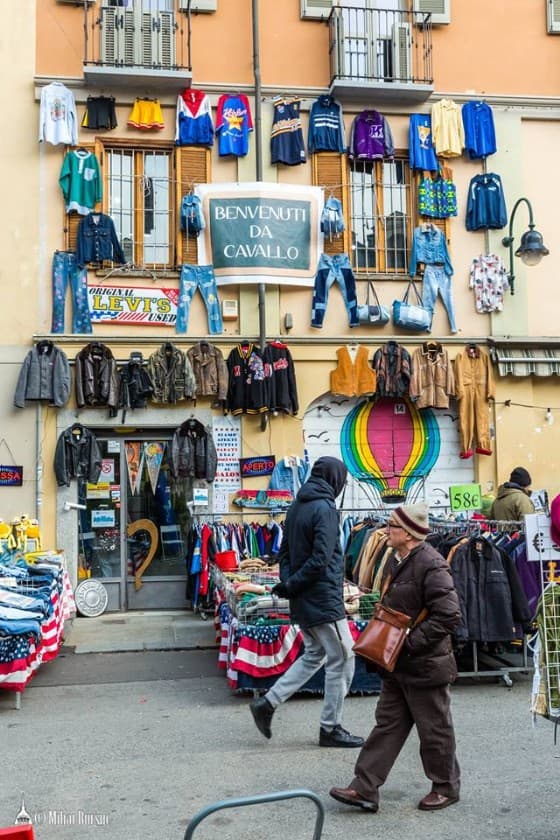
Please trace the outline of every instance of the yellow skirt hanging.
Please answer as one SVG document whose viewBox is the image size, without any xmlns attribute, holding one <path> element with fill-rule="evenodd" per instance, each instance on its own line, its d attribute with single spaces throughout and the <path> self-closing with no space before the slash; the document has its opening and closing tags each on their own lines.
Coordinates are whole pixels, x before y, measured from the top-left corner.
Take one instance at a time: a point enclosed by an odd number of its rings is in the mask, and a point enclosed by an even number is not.
<svg viewBox="0 0 560 840">
<path fill-rule="evenodd" d="M 128 126 L 143 130 L 160 130 L 164 128 L 164 124 L 162 111 L 160 103 L 158 99 L 143 99 L 137 98 L 133 106 L 127 122 Z"/>
</svg>

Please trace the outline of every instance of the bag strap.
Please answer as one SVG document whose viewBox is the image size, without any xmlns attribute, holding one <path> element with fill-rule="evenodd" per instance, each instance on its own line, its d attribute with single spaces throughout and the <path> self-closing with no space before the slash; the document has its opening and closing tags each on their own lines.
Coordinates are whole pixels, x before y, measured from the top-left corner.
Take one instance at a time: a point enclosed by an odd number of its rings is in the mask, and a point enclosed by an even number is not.
<svg viewBox="0 0 560 840">
<path fill-rule="evenodd" d="M 419 624 L 427 617 L 429 613 L 428 609 L 424 607 L 417 616 L 410 626 L 409 630 L 413 629 Z M 382 603 L 384 597 L 393 578 L 390 574 L 385 580 L 382 587 L 380 594 L 380 603 Z"/>
<path fill-rule="evenodd" d="M 416 286 L 415 282 L 411 279 L 408 285 L 405 293 L 403 297 L 403 303 L 408 303 L 409 294 L 412 287 L 416 297 L 416 302 L 418 306 L 423 306 L 421 297 Z"/>
<path fill-rule="evenodd" d="M 370 306 L 370 291 L 373 298 L 374 304 L 381 308 L 380 302 L 375 288 L 372 281 L 368 280 L 366 300 L 366 305 Z"/>
</svg>

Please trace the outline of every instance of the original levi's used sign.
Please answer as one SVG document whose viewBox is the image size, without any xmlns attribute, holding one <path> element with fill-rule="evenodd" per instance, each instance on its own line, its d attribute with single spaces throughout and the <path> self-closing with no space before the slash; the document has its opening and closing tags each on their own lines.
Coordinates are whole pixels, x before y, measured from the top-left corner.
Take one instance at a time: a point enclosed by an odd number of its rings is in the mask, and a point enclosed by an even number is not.
<svg viewBox="0 0 560 840">
<path fill-rule="evenodd" d="M 170 289 L 152 287 L 139 287 L 126 285 L 88 285 L 88 299 L 92 322 L 132 323 L 153 326 L 175 326 L 177 314 L 178 289 Z"/>
<path fill-rule="evenodd" d="M 200 198 L 206 227 L 197 240 L 199 264 L 213 265 L 218 285 L 267 282 L 294 285 L 312 286 L 319 257 L 323 244 L 319 221 L 323 200 L 323 191 L 317 187 L 262 183 L 212 184 L 199 185 L 196 191 Z"/>
</svg>

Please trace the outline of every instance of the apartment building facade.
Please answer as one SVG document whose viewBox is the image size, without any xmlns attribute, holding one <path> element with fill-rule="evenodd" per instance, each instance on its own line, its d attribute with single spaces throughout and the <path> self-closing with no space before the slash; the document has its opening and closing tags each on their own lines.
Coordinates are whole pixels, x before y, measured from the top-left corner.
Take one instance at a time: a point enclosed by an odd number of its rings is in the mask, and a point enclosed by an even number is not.
<svg viewBox="0 0 560 840">
<path fill-rule="evenodd" d="M 556 270 L 559 264 L 554 217 L 559 176 L 554 163 L 560 132 L 560 13 L 552 0 L 518 0 L 515 19 L 506 2 L 443 0 L 288 0 L 280 5 L 263 0 L 28 0 L 11 4 L 10 39 L 5 34 L 5 75 L 15 95 L 13 128 L 0 139 L 11 218 L 3 231 L 6 280 L 1 348 L 5 399 L 2 410 L 3 463 L 23 466 L 23 483 L 4 487 L 0 514 L 7 520 L 25 513 L 40 520 L 45 545 L 65 547 L 75 582 L 85 561 L 105 581 L 113 610 L 184 605 L 184 544 L 189 524 L 247 509 L 231 505 L 231 490 L 262 490 L 270 478 L 236 471 L 238 458 L 313 459 L 331 453 L 346 460 L 352 477 L 344 506 L 358 510 L 424 497 L 434 509 L 449 510 L 449 485 L 479 482 L 483 493 L 492 492 L 517 464 L 529 468 L 535 486 L 557 494 L 560 413 Z M 155 403 L 112 416 L 106 407 L 77 405 L 75 357 L 92 342 L 108 348 L 119 365 L 141 352 L 144 361 L 170 344 L 183 353 L 202 342 L 215 346 L 225 358 L 239 345 L 286 344 L 293 359 L 299 400 L 298 411 L 226 412 L 210 398 Z M 472 347 L 491 358 L 494 400 L 483 392 L 477 414 L 483 440 L 474 435 L 471 454 L 457 427 L 468 425 L 452 390 L 448 408 L 418 409 L 407 392 L 372 399 L 367 390 L 337 394 L 330 377 L 348 348 L 365 348 L 368 362 L 392 340 L 412 355 L 433 341 L 452 360 Z M 69 285 L 63 301 L 63 324 L 54 321 L 53 262 L 77 251 L 84 214 L 68 212 L 60 181 L 69 152 L 79 161 L 95 159 L 96 211 L 111 220 L 122 256 L 86 264 L 91 332 L 83 332 Z M 424 214 L 423 191 L 435 181 L 411 159 L 411 115 L 433 116 L 454 102 L 459 116 L 470 102 L 489 106 L 495 130 L 496 151 L 473 158 L 466 149 L 436 160 L 455 188 L 457 213 Z M 352 325 L 352 281 L 362 306 L 373 288 L 386 308 L 404 296 L 414 264 L 415 230 L 444 240 L 453 272 L 442 272 L 442 257 L 434 258 L 437 277 L 452 290 L 454 324 L 440 295 L 435 302 L 431 332 L 415 332 L 394 326 Z M 532 221 L 551 253 L 530 268 L 513 256 L 514 286 L 491 311 L 479 311 L 471 279 L 474 259 L 494 254 L 511 275 L 509 248 L 502 243 L 519 199 L 512 227 L 514 252 Z M 41 344 L 52 342 L 69 360 L 72 390 L 62 406 L 36 399 L 14 408 L 13 398 L 25 358 Z M 173 480 L 172 441 L 175 431 L 189 419 L 212 431 L 218 446 L 219 482 Z M 76 424 L 95 434 L 104 463 L 100 481 L 59 484 L 53 463 L 61 435 Z M 73 95 L 77 118 L 75 143 L 38 142 L 43 91 L 55 82 Z M 181 132 L 178 101 L 205 109 L 213 127 L 236 131 L 246 102 L 253 119 L 247 149 L 228 149 L 218 131 L 211 140 Z M 502 185 L 506 217 L 489 226 L 466 224 L 473 184 L 495 174 Z M 339 149 L 308 133 L 315 103 L 338 103 L 342 117 Z M 214 265 L 218 299 L 209 302 L 198 289 L 185 309 L 182 267 Z M 157 550 L 139 580 L 133 522 L 155 522 Z M 350 154 L 362 112 L 378 115 L 365 124 L 374 143 L 392 139 L 379 154 Z M 200 196 L 206 228 L 197 236 L 181 228 L 183 197 Z M 319 230 L 324 200 L 337 199 L 345 228 L 337 234 Z M 315 278 L 318 259 L 336 274 L 335 281 L 322 297 Z M 215 304 L 221 317 L 218 328 L 208 312 Z M 420 295 L 427 280 L 413 271 Z M 224 94 L 231 108 L 224 119 Z"/>
</svg>

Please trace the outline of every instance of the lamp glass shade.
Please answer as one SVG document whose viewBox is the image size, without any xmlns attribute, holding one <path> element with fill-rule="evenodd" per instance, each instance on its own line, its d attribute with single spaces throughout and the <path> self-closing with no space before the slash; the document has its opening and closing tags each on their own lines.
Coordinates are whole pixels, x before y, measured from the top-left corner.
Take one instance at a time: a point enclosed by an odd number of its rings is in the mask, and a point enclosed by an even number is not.
<svg viewBox="0 0 560 840">
<path fill-rule="evenodd" d="M 537 231 L 533 229 L 529 229 L 522 236 L 520 245 L 515 254 L 521 258 L 524 264 L 529 266 L 533 266 L 539 263 L 542 257 L 548 255 L 549 251 L 544 245 L 542 235 Z"/>
</svg>

